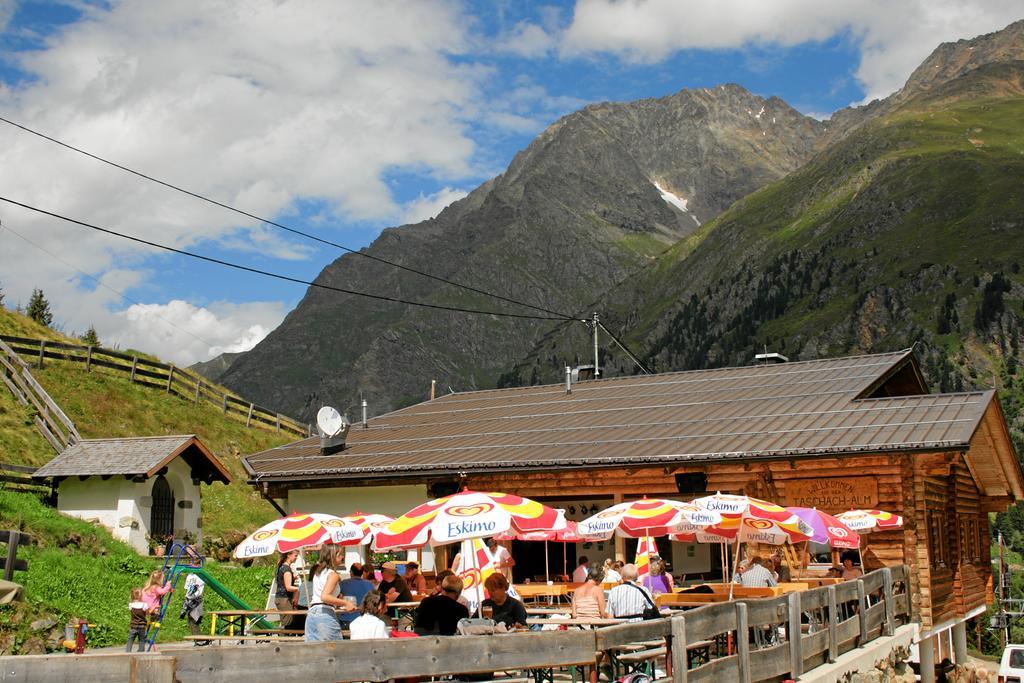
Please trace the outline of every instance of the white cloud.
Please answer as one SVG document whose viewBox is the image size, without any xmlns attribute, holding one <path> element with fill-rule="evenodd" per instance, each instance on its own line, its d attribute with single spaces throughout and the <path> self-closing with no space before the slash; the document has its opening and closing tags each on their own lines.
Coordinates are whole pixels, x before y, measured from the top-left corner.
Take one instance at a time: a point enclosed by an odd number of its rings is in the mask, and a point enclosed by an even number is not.
<svg viewBox="0 0 1024 683">
<path fill-rule="evenodd" d="M 454 202 L 467 196 L 468 192 L 457 188 L 445 187 L 437 192 L 429 195 L 420 194 L 418 198 L 410 201 L 405 206 L 402 222 L 406 224 L 417 223 L 435 217 L 445 208 Z"/>
<path fill-rule="evenodd" d="M 722 0 L 712 3 L 685 3 L 674 0 L 578 0 L 571 24 L 562 35 L 561 50 L 568 57 L 611 52 L 636 63 L 656 62 L 679 50 L 740 48 L 749 45 L 788 47 L 811 41 L 821 41 L 848 31 L 861 46 L 861 61 L 855 74 L 867 94 L 867 100 L 887 95 L 901 87 L 912 71 L 941 42 L 955 40 L 1001 29 L 1022 16 L 1019 0 L 909 0 L 897 4 L 884 0 L 774 0 Z"/>
<path fill-rule="evenodd" d="M 506 33 L 497 37 L 493 44 L 497 51 L 529 58 L 536 58 L 545 56 L 555 47 L 555 36 L 540 26 L 523 21 L 518 23 Z"/>
<path fill-rule="evenodd" d="M 466 22 L 459 5 L 445 1 L 345 3 L 330 0 L 284 0 L 273 3 L 197 2 L 128 2 L 99 7 L 81 4 L 82 19 L 45 38 L 41 50 L 4 55 L 30 77 L 15 87 L 0 87 L 0 111 L 4 116 L 126 165 L 265 217 L 290 213 L 298 200 L 311 200 L 332 214 L 330 223 L 390 220 L 404 212 L 384 178 L 393 169 L 411 169 L 445 179 L 472 177 L 475 147 L 466 130 L 466 111 L 479 111 L 481 70 L 452 58 L 467 50 Z M 306 259 L 311 245 L 255 222 L 120 172 L 17 130 L 0 126 L 0 194 L 43 208 L 180 248 L 213 241 L 224 249 L 248 251 L 285 259 Z M 95 323 L 102 337 L 125 331 L 99 309 L 124 304 L 68 273 L 67 267 L 23 244 L 2 240 L 15 248 L 0 248 L 0 278 L 10 301 L 25 300 L 34 285 L 52 290 L 55 316 L 73 330 Z M 90 274 L 137 270 L 155 251 L 0 204 L 0 219 Z M 137 278 L 153 299 L 164 300 L 159 283 Z M 0 25 L 12 6 L 0 0 Z"/>
<path fill-rule="evenodd" d="M 123 348 L 144 349 L 178 365 L 185 366 L 228 352 L 248 351 L 280 323 L 286 313 L 281 302 L 216 303 L 206 307 L 199 307 L 181 300 L 173 300 L 165 304 L 133 304 L 118 315 L 122 323 L 120 329 L 108 334 L 105 343 L 113 343 Z"/>
</svg>

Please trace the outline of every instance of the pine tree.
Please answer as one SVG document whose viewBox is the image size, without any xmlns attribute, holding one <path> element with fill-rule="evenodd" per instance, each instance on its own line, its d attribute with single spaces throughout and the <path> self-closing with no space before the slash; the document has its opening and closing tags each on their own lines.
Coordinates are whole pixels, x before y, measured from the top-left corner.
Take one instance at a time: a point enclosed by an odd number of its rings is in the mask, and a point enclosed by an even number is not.
<svg viewBox="0 0 1024 683">
<path fill-rule="evenodd" d="M 27 310 L 27 315 L 33 320 L 45 326 L 49 327 L 53 322 L 53 318 L 49 303 L 46 299 L 41 289 L 34 289 L 29 302 Z"/>
<path fill-rule="evenodd" d="M 94 326 L 90 325 L 87 331 L 81 336 L 81 340 L 88 346 L 100 346 L 101 344 L 100 340 Z"/>
</svg>

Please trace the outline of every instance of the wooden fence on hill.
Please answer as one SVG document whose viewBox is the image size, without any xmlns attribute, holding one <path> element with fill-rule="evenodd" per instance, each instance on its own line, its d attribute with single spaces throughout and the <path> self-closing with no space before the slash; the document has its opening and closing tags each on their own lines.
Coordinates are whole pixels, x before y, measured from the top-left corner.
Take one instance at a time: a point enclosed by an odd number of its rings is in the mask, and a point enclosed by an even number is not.
<svg viewBox="0 0 1024 683">
<path fill-rule="evenodd" d="M 33 421 L 37 429 L 58 453 L 81 439 L 75 425 L 32 375 L 28 364 L 20 358 L 16 351 L 0 337 L 0 377 L 18 401 L 25 405 L 30 405 L 35 408 L 37 413 Z"/>
<path fill-rule="evenodd" d="M 177 395 L 196 404 L 202 401 L 215 405 L 226 415 L 244 423 L 248 427 L 256 427 L 286 432 L 305 437 L 312 434 L 310 425 L 247 401 L 237 395 L 221 390 L 200 376 L 190 371 L 134 355 L 93 346 L 77 345 L 47 340 L 0 335 L 1 350 L 0 357 L 6 356 L 5 369 L 16 364 L 11 358 L 12 353 L 27 372 L 27 365 L 22 358 L 29 359 L 39 368 L 49 359 L 81 364 L 87 372 L 96 367 L 127 374 L 132 382 Z M 58 452 L 62 450 L 51 440 Z M 43 410 L 35 405 L 42 415 Z"/>
<path fill-rule="evenodd" d="M 631 646 L 650 647 L 659 643 L 658 657 L 664 660 L 665 677 L 657 683 L 740 682 L 794 680 L 841 655 L 885 636 L 897 635 L 885 647 L 895 647 L 912 617 L 907 566 L 899 566 L 873 571 L 860 579 L 772 598 L 738 600 L 675 613 L 669 618 L 623 624 L 592 630 L 549 631 L 487 636 L 431 637 L 310 643 L 277 641 L 265 647 L 250 645 L 170 650 L 154 655 L 97 654 L 86 657 L 52 655 L 0 657 L 0 669 L 12 680 L 25 682 L 74 679 L 80 683 L 114 680 L 160 683 L 216 681 L 247 683 L 253 680 L 274 680 L 282 683 L 317 680 L 346 682 L 435 677 L 474 673 L 523 672 L 522 677 L 495 681 L 553 681 L 556 669 L 573 666 L 587 668 L 595 681 L 596 652 L 628 652 Z"/>
</svg>

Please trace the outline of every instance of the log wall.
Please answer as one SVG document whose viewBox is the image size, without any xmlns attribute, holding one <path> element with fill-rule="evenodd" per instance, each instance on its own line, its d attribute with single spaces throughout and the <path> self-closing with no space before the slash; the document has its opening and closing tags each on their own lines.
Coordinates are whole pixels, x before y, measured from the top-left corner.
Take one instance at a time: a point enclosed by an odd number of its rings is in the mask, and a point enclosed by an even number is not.
<svg viewBox="0 0 1024 683">
<path fill-rule="evenodd" d="M 905 524 L 902 530 L 868 534 L 863 538 L 862 551 L 865 571 L 905 564 L 910 568 L 912 608 L 926 628 L 956 617 L 985 602 L 985 585 L 990 577 L 986 504 L 962 455 L 955 453 L 923 453 L 809 458 L 768 461 L 731 461 L 707 465 L 674 467 L 621 467 L 585 471 L 561 470 L 527 473 L 516 472 L 469 475 L 467 483 L 471 489 L 502 491 L 553 502 L 565 497 L 611 497 L 620 500 L 643 496 L 675 498 L 694 497 L 700 493 L 679 494 L 674 475 L 699 472 L 707 476 L 706 492 L 744 493 L 787 505 L 798 504 L 793 500 L 796 487 L 817 480 L 872 477 L 877 485 L 876 508 L 904 516 Z M 821 506 L 828 513 L 844 511 Z"/>
</svg>

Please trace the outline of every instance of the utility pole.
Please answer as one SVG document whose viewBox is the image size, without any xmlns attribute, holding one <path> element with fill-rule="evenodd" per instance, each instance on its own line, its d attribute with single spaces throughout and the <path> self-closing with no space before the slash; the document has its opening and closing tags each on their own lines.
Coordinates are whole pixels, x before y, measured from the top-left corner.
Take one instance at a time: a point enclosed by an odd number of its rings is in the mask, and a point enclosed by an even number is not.
<svg viewBox="0 0 1024 683">
<path fill-rule="evenodd" d="M 1005 593 L 1007 585 L 1005 573 L 1006 566 L 1004 558 L 1004 545 L 1002 535 L 1000 531 L 998 535 L 999 553 L 999 609 L 998 614 L 1000 630 L 1001 649 L 1005 649 L 1006 645 L 1009 640 L 1009 621 L 1005 614 L 1005 604 L 1006 595 Z"/>
<path fill-rule="evenodd" d="M 600 376 L 599 356 L 598 347 L 598 339 L 599 317 L 597 312 L 594 311 L 592 320 L 593 330 L 593 341 L 594 363 L 594 377 L 596 378 Z"/>
</svg>

